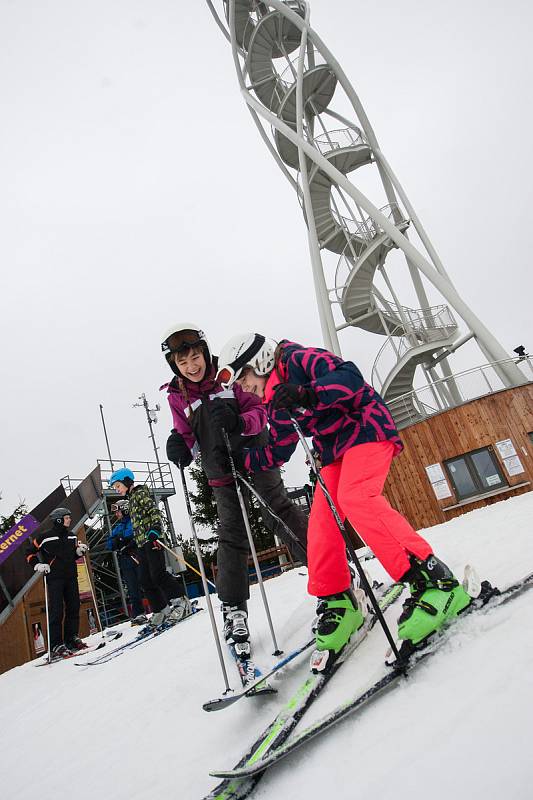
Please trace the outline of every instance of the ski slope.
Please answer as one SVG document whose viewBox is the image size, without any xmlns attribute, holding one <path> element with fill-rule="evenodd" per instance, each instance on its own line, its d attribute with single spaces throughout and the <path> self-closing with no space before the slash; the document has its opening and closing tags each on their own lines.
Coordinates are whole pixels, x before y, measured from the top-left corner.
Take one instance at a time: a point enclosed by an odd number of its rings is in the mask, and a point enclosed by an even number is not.
<svg viewBox="0 0 533 800">
<path fill-rule="evenodd" d="M 307 656 L 285 670 L 282 680 L 274 682 L 280 694 L 242 700 L 225 710 L 207 714 L 201 703 L 220 694 L 224 687 L 211 634 L 209 616 L 206 612 L 102 666 L 77 668 L 72 661 L 90 660 L 91 654 L 36 670 L 33 662 L 0 676 L 0 718 L 2 722 L 2 800 L 60 800 L 74 796 L 78 800 L 199 800 L 219 782 L 208 774 L 210 768 L 231 767 L 306 673 Z M 532 796 L 533 768 L 531 745 L 533 698 L 533 590 L 500 609 L 459 620 L 452 637 L 434 657 L 391 692 L 303 748 L 266 774 L 252 795 L 259 800 L 310 798 L 370 798 L 408 800 L 420 795 L 437 800 L 458 796 L 486 800 L 523 800 Z M 533 492 L 467 514 L 424 532 L 439 556 L 459 573 L 467 562 L 475 565 L 481 576 L 503 587 L 533 570 Z M 308 638 L 315 602 L 307 596 L 305 570 L 295 570 L 265 583 L 279 644 L 286 651 Z M 303 719 L 312 721 L 383 674 L 386 641 L 378 625 Z M 253 587 L 250 610 L 256 661 L 265 667 L 274 661 L 268 628 L 257 587 Z M 385 574 L 374 559 L 365 564 L 374 578 Z M 238 689 L 236 669 L 228 657 L 227 666 L 232 687 Z M 399 613 L 401 601 L 386 614 L 392 626 Z M 125 637 L 133 637 L 134 630 L 124 624 Z"/>
</svg>

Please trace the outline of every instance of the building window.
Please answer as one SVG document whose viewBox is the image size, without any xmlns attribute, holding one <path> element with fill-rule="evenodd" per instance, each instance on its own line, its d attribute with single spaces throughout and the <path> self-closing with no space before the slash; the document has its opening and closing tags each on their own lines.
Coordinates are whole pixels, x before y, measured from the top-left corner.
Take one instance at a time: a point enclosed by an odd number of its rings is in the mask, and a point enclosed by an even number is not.
<svg viewBox="0 0 533 800">
<path fill-rule="evenodd" d="M 444 464 L 455 491 L 456 495 L 459 500 L 488 492 L 508 485 L 491 448 L 483 448 L 445 461 Z"/>
</svg>

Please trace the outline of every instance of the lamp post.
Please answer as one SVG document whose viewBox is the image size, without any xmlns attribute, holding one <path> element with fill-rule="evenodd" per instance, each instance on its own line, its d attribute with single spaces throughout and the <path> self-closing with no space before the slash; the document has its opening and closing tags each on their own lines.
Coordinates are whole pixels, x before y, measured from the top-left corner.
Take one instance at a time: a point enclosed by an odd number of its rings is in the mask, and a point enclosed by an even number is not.
<svg viewBox="0 0 533 800">
<path fill-rule="evenodd" d="M 165 487 L 163 473 L 158 453 L 159 448 L 156 443 L 153 429 L 153 425 L 158 422 L 157 413 L 160 409 L 159 404 L 155 404 L 155 408 L 150 408 L 145 393 L 142 393 L 138 398 L 141 402 L 133 404 L 133 407 L 143 407 L 145 411 L 150 433 L 149 437 L 152 441 L 156 461 L 159 473 L 162 489 Z M 171 515 L 168 498 L 163 497 L 162 500 L 164 506 L 169 529 L 169 535 L 172 547 L 178 546 L 177 540 Z"/>
</svg>

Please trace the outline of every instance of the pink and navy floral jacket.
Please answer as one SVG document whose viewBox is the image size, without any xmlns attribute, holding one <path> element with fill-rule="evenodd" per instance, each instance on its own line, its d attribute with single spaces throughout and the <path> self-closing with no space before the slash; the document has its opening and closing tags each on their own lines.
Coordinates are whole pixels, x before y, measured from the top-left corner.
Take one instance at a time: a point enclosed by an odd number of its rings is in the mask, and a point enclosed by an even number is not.
<svg viewBox="0 0 533 800">
<path fill-rule="evenodd" d="M 266 446 L 245 448 L 245 467 L 251 471 L 261 471 L 287 462 L 296 448 L 298 436 L 293 427 L 288 412 L 283 409 L 273 409 L 271 403 L 276 385 L 280 383 L 292 383 L 311 387 L 316 394 L 318 402 L 314 408 L 307 410 L 300 408 L 292 412 L 305 436 L 311 438 L 323 466 L 327 466 L 343 456 L 348 449 L 364 443 L 386 441 L 393 441 L 396 455 L 401 452 L 403 446 L 391 415 L 385 403 L 375 389 L 364 381 L 362 374 L 354 363 L 344 360 L 321 348 L 308 348 L 283 339 L 281 358 L 266 384 L 264 402 L 267 411 L 270 428 L 269 442 Z"/>
</svg>

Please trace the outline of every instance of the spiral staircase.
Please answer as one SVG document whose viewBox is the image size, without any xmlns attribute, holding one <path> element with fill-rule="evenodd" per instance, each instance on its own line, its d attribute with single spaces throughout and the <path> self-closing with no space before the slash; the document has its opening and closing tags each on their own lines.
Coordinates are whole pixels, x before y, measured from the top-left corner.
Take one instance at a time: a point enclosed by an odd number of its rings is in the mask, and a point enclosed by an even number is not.
<svg viewBox="0 0 533 800">
<path fill-rule="evenodd" d="M 335 349 L 337 331 L 348 326 L 385 337 L 374 364 L 371 380 L 389 404 L 399 428 L 425 417 L 424 407 L 413 397 L 406 397 L 413 389 L 418 367 L 430 372 L 452 352 L 459 339 L 459 325 L 449 305 L 430 306 L 421 276 L 428 271 L 409 261 L 404 237 L 412 222 L 424 243 L 425 233 L 392 175 L 387 170 L 374 133 L 353 89 L 348 93 L 360 124 L 353 124 L 331 108 L 340 84 L 346 93 L 346 78 L 332 55 L 309 27 L 309 5 L 301 0 L 261 2 L 257 0 L 222 0 L 228 37 L 231 41 L 241 86 L 255 101 L 253 114 L 271 127 L 271 139 L 281 168 L 299 173 L 294 181 L 307 226 L 314 229 L 316 245 L 326 285 L 327 298 L 316 297 L 331 321 L 325 343 Z M 416 310 L 400 303 L 387 274 L 388 300 L 376 284 L 376 276 L 383 278 L 389 253 L 399 246 L 404 250 L 420 307 Z M 365 167 L 378 172 L 387 204 L 365 214 L 364 194 L 360 202 L 347 195 L 345 177 L 355 186 L 358 171 Z M 429 280 L 446 296 L 453 288 L 431 248 L 425 245 L 431 259 Z M 323 260 L 330 253 L 338 259 L 334 279 L 328 281 Z M 453 404 L 453 397 L 439 382 L 442 403 Z M 341 325 L 333 319 L 332 306 L 337 306 L 345 321 Z M 511 368 L 505 382 L 515 385 L 520 380 Z M 477 335 L 474 327 L 461 341 Z M 321 156 L 316 160 L 303 144 Z M 463 318 L 476 320 L 470 310 Z M 332 130 L 331 119 L 338 124 Z"/>
</svg>

